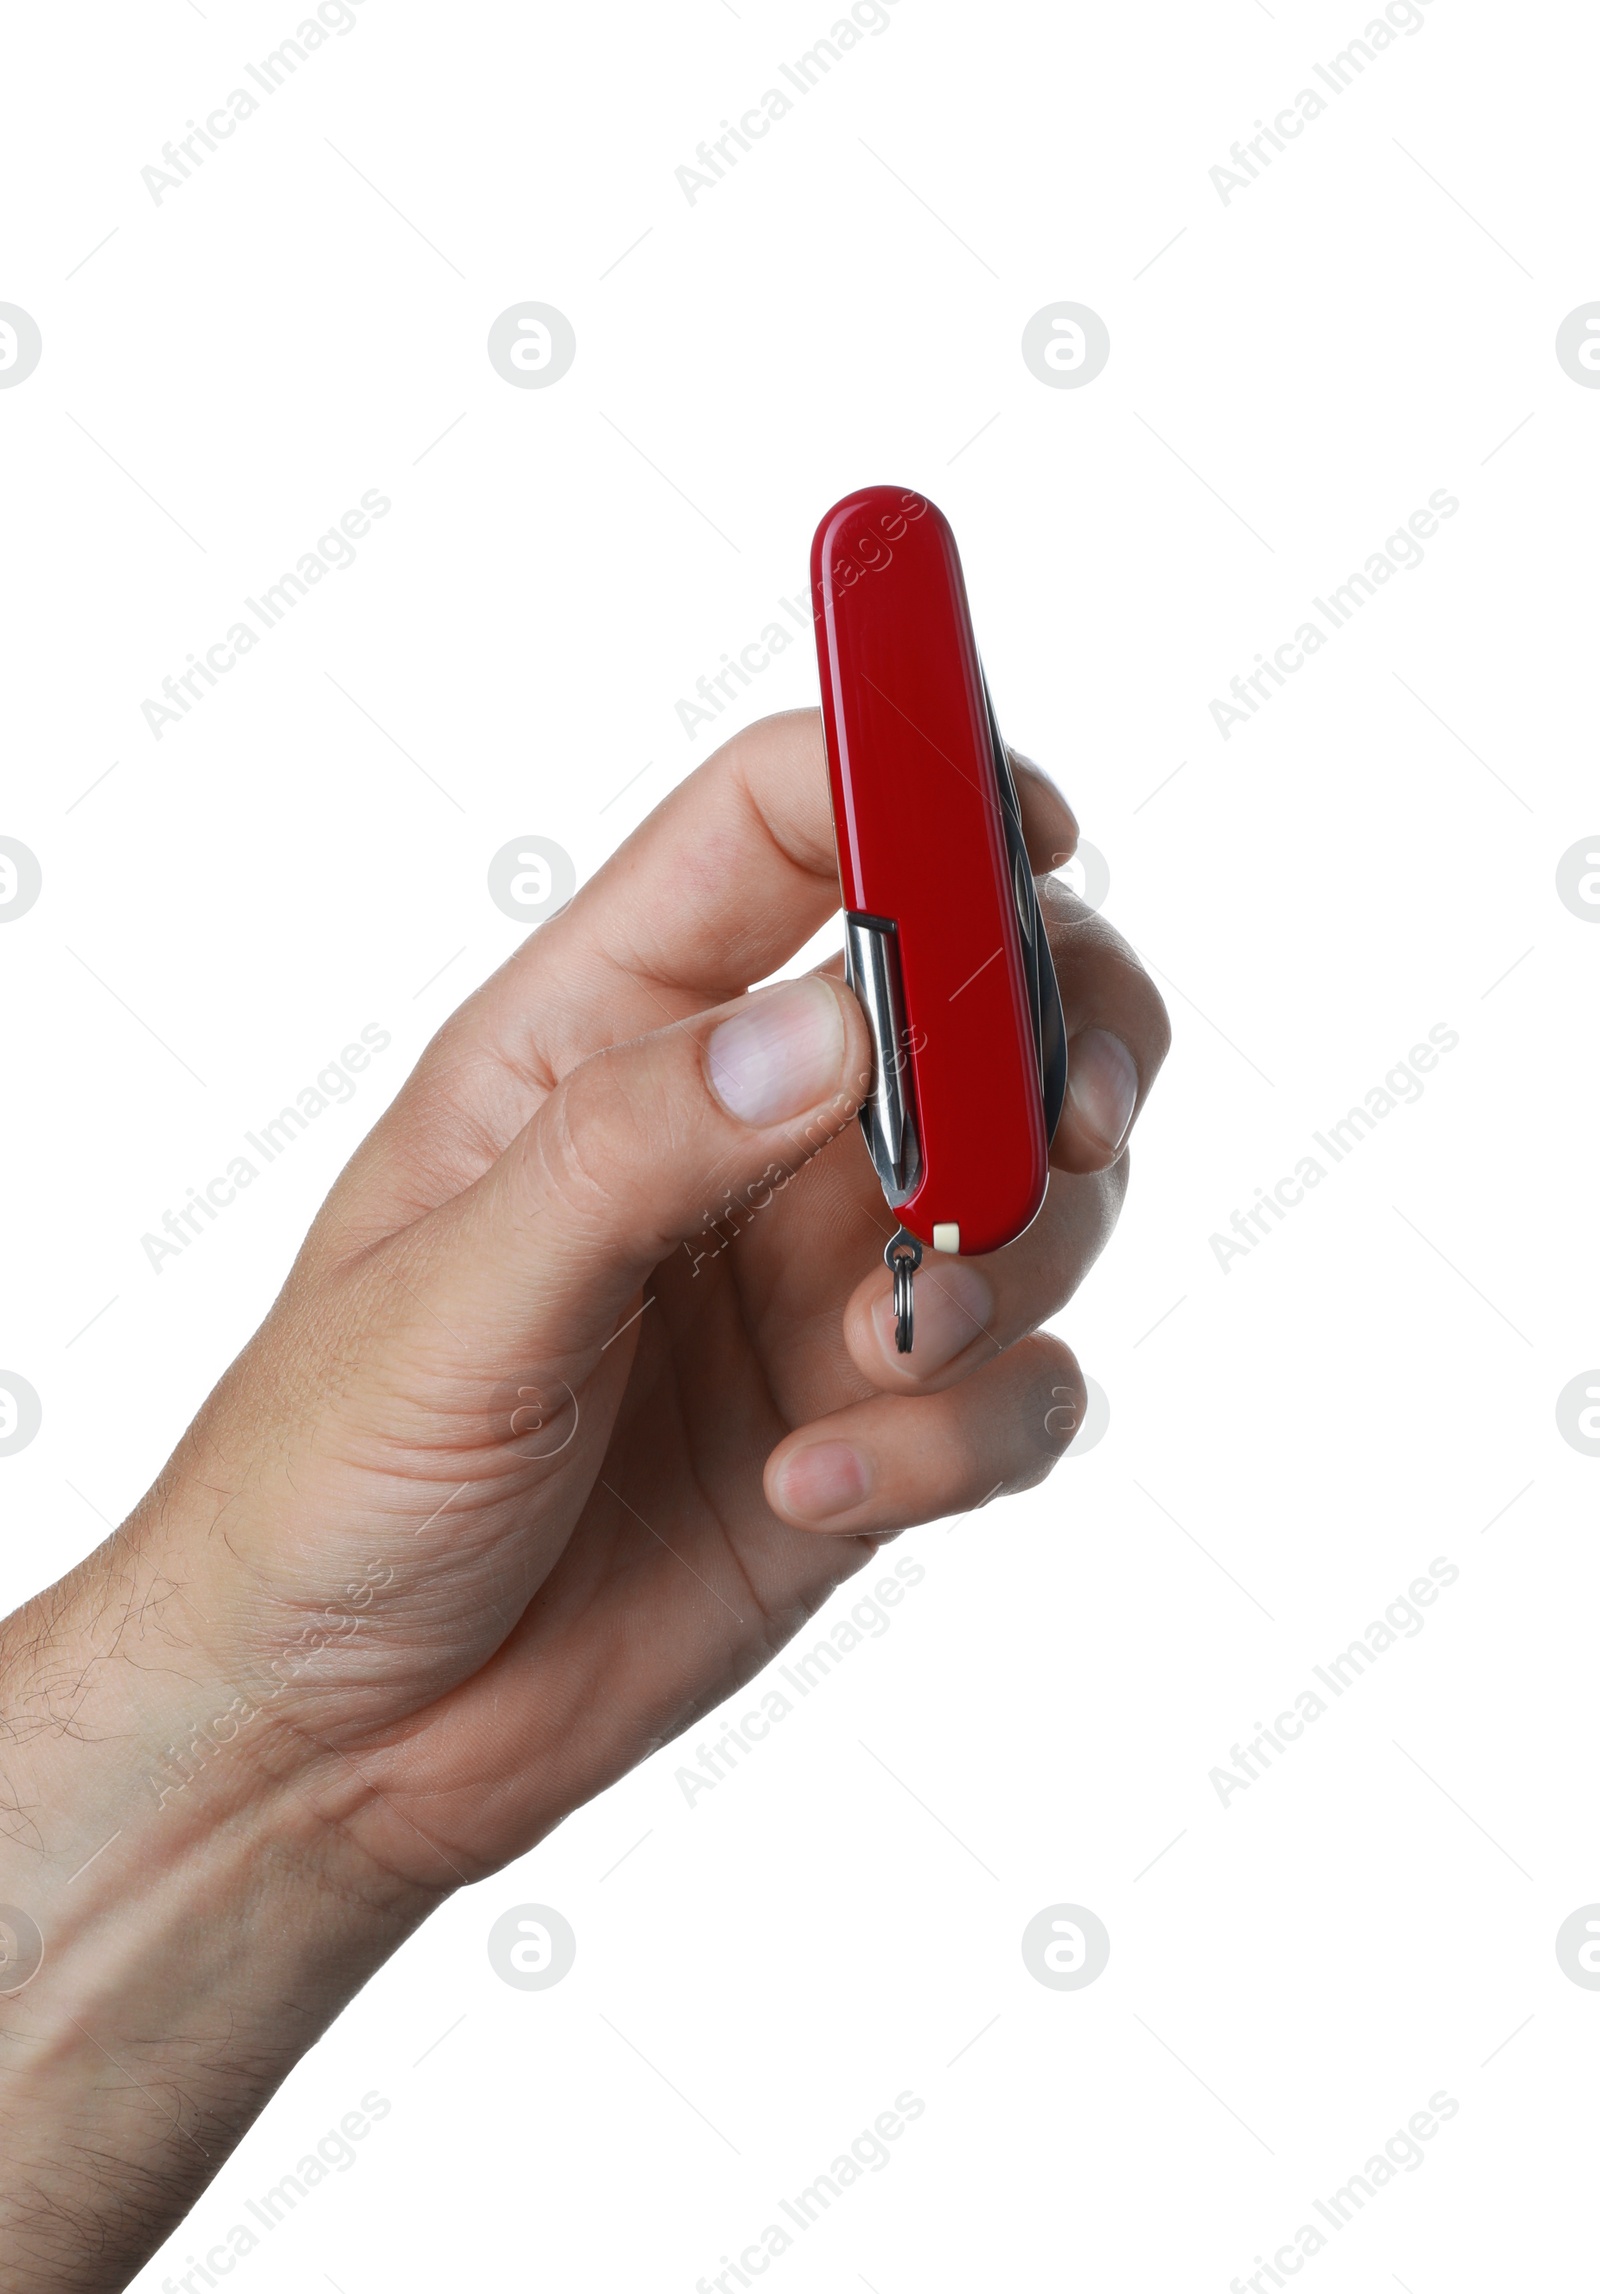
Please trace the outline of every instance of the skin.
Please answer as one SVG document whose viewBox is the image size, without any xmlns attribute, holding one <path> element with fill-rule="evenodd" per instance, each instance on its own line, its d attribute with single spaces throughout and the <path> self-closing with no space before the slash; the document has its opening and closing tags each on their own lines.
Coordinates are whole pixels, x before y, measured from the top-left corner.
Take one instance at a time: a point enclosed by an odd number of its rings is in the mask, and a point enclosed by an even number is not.
<svg viewBox="0 0 1600 2294">
<path fill-rule="evenodd" d="M 917 1279 L 917 1350 L 896 1355 L 882 1247 L 893 1225 L 853 1117 L 868 1073 L 867 1035 L 835 962 L 805 986 L 746 991 L 792 957 L 839 905 L 825 762 L 813 713 L 765 721 L 718 751 L 446 1024 L 332 1191 L 264 1325 L 218 1384 L 149 1494 L 104 1546 L 0 1629 L 0 1906 L 19 1906 L 46 1939 L 38 1974 L 0 2001 L 0 2290 L 119 2289 L 182 2218 L 273 2089 L 375 1967 L 455 1888 L 488 1875 L 751 1678 L 887 1535 L 1039 1481 L 1072 1437 L 1084 1391 L 1072 1354 L 1036 1327 L 1065 1304 L 1111 1232 L 1127 1184 L 1126 1134 L 1168 1047 L 1161 999 L 1118 935 L 1048 879 L 1041 886 L 1076 1080 L 1055 1139 L 1047 1204 L 1024 1238 L 984 1261 L 929 1262 Z M 715 1032 L 779 998 L 799 1033 L 776 1064 L 805 1102 L 750 1124 L 724 1102 L 763 1070 L 747 1044 Z M 1017 760 L 1031 858 L 1041 872 L 1071 855 L 1076 824 L 1045 776 Z"/>
</svg>

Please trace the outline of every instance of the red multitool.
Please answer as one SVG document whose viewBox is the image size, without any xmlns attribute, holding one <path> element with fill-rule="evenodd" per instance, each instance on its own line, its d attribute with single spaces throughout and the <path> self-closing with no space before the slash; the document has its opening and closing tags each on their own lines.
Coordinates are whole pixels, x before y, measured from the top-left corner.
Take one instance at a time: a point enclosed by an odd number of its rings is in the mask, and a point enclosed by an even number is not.
<svg viewBox="0 0 1600 2294">
<path fill-rule="evenodd" d="M 847 970 L 874 1039 L 874 1081 L 860 1120 L 889 1205 L 902 1222 L 884 1255 L 894 1275 L 899 1350 L 912 1349 L 911 1279 L 926 1244 L 969 1255 L 992 1252 L 1024 1232 L 1045 1199 L 1050 1141 L 1065 1096 L 1067 1053 L 1061 1006 L 1022 831 L 1017 795 L 975 644 L 958 553 L 948 521 L 924 496 L 878 486 L 847 496 L 824 516 L 812 544 L 812 575 L 827 750 L 846 927 Z"/>
</svg>

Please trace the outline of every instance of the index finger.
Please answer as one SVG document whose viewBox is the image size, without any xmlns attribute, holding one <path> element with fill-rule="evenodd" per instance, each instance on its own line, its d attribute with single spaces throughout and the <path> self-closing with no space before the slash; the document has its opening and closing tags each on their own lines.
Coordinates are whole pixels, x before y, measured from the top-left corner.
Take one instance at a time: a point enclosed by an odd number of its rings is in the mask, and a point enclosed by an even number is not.
<svg viewBox="0 0 1600 2294">
<path fill-rule="evenodd" d="M 482 1175 L 523 1128 L 554 1084 L 590 1055 L 727 1001 L 780 966 L 824 924 L 839 898 L 820 714 L 798 711 L 764 720 L 724 744 L 660 804 L 562 910 L 536 930 L 443 1024 L 395 1101 L 354 1158 L 323 1219 L 322 1247 L 335 1255 L 360 1247 L 433 1209 Z"/>
<path fill-rule="evenodd" d="M 527 944 L 501 976 L 514 994 L 555 966 L 576 966 L 581 978 L 597 963 L 611 975 L 603 999 L 587 995 L 569 1004 L 563 1018 L 582 1036 L 576 1057 L 663 1019 L 650 994 L 690 1000 L 682 1009 L 705 1009 L 766 978 L 795 954 L 839 906 L 839 880 L 821 714 L 806 709 L 773 716 L 737 735 L 664 800 L 563 912 Z M 1069 857 L 1077 842 L 1077 822 L 1045 773 L 1015 751 L 1011 753 L 1033 866 L 1046 870 Z"/>
<path fill-rule="evenodd" d="M 821 713 L 802 709 L 773 716 L 732 737 L 662 802 L 560 912 L 534 933 L 447 1021 L 358 1162 L 363 1229 L 418 1215 L 476 1177 L 515 1136 L 554 1083 L 589 1055 L 731 999 L 789 961 L 838 909 L 840 894 Z M 1077 824 L 1046 776 L 1018 757 L 1018 788 L 1033 865 L 1048 868 L 1075 843 Z"/>
<path fill-rule="evenodd" d="M 555 1080 L 593 1052 L 727 1000 L 772 974 L 807 942 L 839 907 L 839 886 L 826 755 L 819 711 L 802 709 L 767 718 L 731 739 L 667 796 L 561 912 L 532 936 L 446 1026 L 440 1048 L 492 1052 L 513 1069 Z M 1025 826 L 1035 866 L 1049 868 L 1073 849 L 1078 831 L 1070 810 L 1040 769 L 1014 754 Z"/>
<path fill-rule="evenodd" d="M 513 996 L 556 971 L 577 987 L 558 1016 L 574 1059 L 662 1020 L 649 992 L 668 992 L 681 1009 L 707 1009 L 765 978 L 794 955 L 838 907 L 838 877 L 820 715 L 815 711 L 794 711 L 766 719 L 732 738 L 663 800 L 557 917 L 531 939 L 500 975 Z"/>
</svg>

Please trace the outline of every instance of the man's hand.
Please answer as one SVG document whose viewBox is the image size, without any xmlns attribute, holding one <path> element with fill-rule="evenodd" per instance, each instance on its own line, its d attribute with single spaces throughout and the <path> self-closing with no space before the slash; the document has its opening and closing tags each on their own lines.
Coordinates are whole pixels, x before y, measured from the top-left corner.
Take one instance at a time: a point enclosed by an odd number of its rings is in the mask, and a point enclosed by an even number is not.
<svg viewBox="0 0 1600 2294">
<path fill-rule="evenodd" d="M 152 1492 L 107 1546 L 5 1628 L 8 1845 L 0 1853 L 0 1901 L 25 1909 L 46 1937 L 43 1969 L 0 2013 L 0 2149 L 25 2153 L 0 2288 L 113 2288 L 166 2233 L 283 2073 L 365 1976 L 446 1891 L 492 1871 L 754 1674 L 886 1535 L 1040 1480 L 1072 1436 L 1084 1390 L 1071 1353 L 1036 1328 L 1066 1302 L 1110 1233 L 1127 1183 L 1126 1136 L 1168 1044 L 1161 999 L 1117 935 L 1053 884 L 1042 895 L 1069 1031 L 1069 1087 L 1044 1208 L 1024 1238 L 988 1259 L 927 1264 L 918 1279 L 916 1351 L 897 1355 L 883 1244 L 894 1228 L 853 1117 L 868 1080 L 868 1038 L 838 967 L 748 994 L 825 924 L 838 899 L 825 761 L 814 714 L 764 722 L 722 749 L 448 1022 L 334 1189 L 268 1319 L 205 1405 Z M 1076 827 L 1047 780 L 1018 762 L 1029 847 L 1041 871 L 1070 855 Z M 174 1936 L 204 1910 L 205 1939 L 173 1966 Z"/>
</svg>

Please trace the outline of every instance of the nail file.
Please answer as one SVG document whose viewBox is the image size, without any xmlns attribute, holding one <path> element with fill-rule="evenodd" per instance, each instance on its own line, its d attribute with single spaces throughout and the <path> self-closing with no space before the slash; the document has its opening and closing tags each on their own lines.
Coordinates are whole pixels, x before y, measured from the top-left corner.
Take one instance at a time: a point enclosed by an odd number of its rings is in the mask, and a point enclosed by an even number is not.
<svg viewBox="0 0 1600 2294">
<path fill-rule="evenodd" d="M 1026 1230 L 1045 1198 L 1049 1142 L 1065 1096 L 1067 1053 L 1061 1006 L 1027 854 L 1013 777 L 974 640 L 960 560 L 949 523 L 932 502 L 910 490 L 878 486 L 850 494 L 826 513 L 814 536 L 811 566 L 824 722 L 846 931 L 847 975 L 865 1013 L 874 1053 L 872 1084 L 859 1119 L 898 1231 L 884 1253 L 895 1279 L 898 1346 L 912 1350 L 911 1278 L 925 1248 L 973 1256 L 998 1249 Z"/>
</svg>

